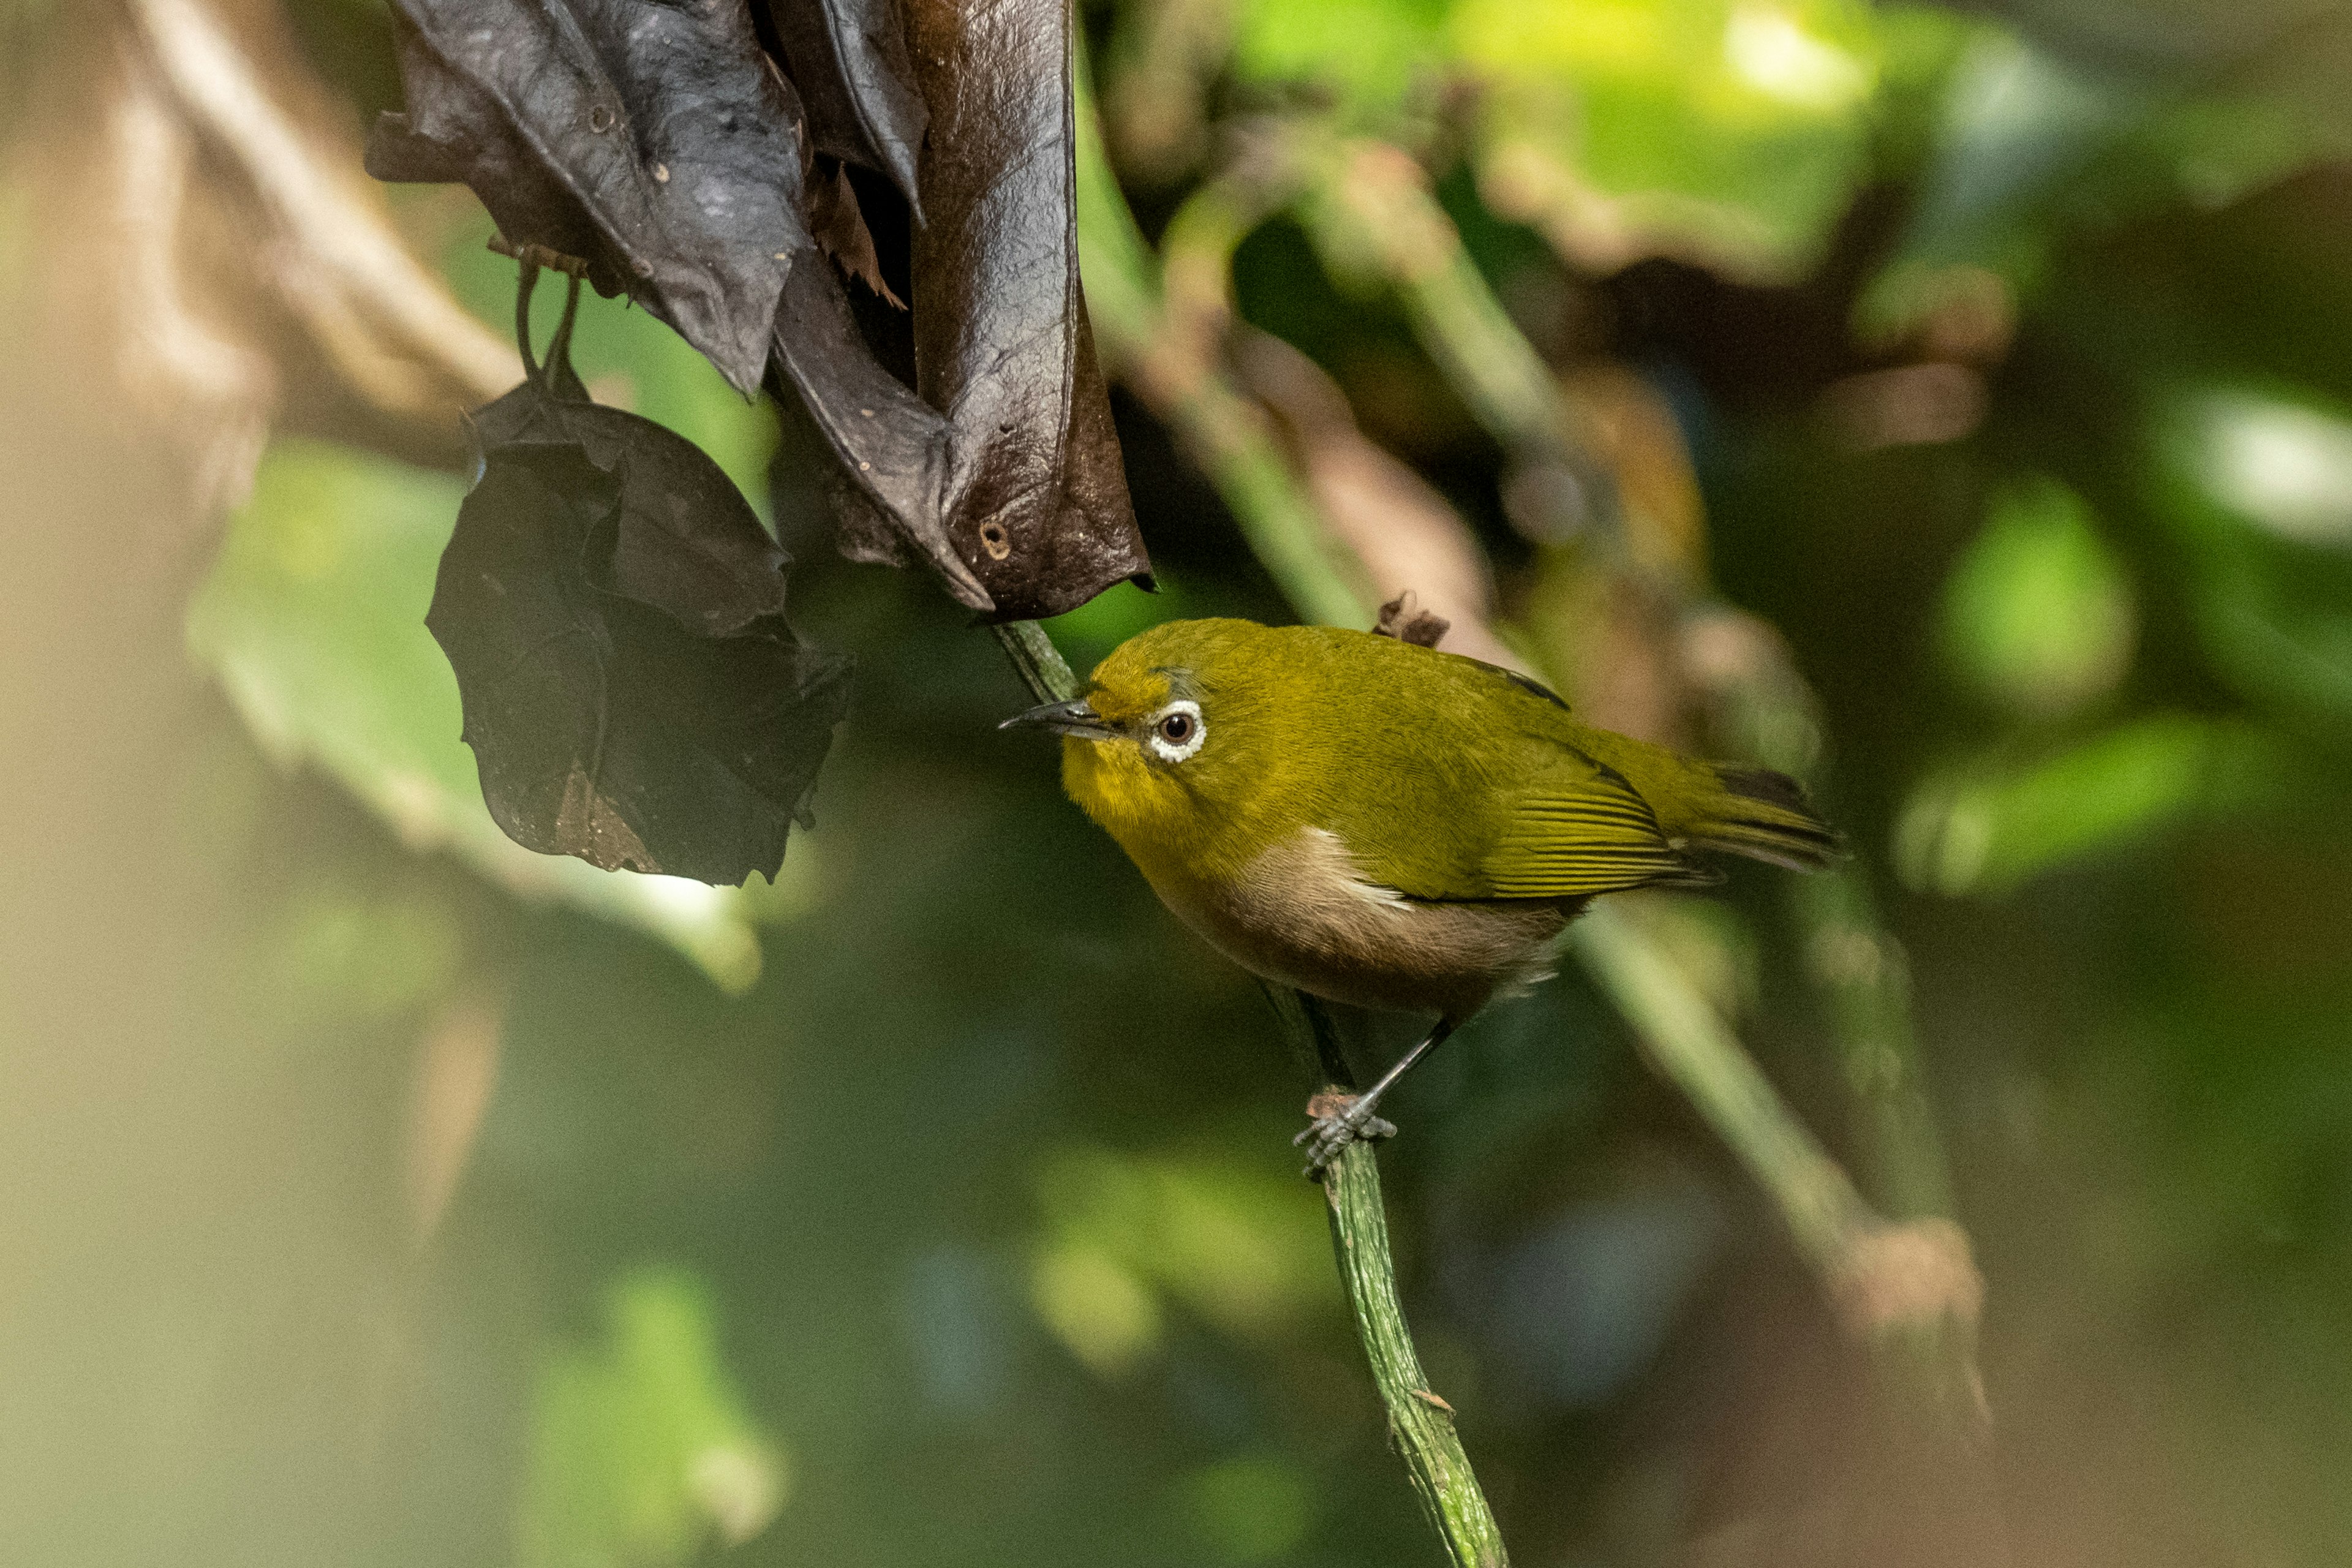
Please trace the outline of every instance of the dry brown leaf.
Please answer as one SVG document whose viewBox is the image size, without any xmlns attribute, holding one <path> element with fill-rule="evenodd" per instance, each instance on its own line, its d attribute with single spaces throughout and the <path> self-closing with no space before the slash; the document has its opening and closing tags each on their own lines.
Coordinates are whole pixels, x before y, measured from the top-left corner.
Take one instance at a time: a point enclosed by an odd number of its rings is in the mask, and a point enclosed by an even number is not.
<svg viewBox="0 0 2352 1568">
<path fill-rule="evenodd" d="M 908 309 L 884 279 L 877 248 L 845 167 L 836 164 L 832 179 L 818 177 L 812 184 L 808 204 L 809 218 L 815 241 L 845 274 L 898 310 Z"/>
</svg>

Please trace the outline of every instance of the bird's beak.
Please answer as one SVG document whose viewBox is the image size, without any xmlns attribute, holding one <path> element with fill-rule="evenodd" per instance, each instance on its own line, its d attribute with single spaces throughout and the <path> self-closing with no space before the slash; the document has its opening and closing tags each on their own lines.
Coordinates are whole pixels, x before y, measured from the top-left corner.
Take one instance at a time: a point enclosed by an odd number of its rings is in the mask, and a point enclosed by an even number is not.
<svg viewBox="0 0 2352 1568">
<path fill-rule="evenodd" d="M 1118 731 L 1103 722 L 1083 698 L 1045 704 L 1003 721 L 999 726 L 1000 730 L 1017 728 L 1041 728 L 1065 735 L 1094 740 L 1105 740 L 1117 737 Z"/>
</svg>

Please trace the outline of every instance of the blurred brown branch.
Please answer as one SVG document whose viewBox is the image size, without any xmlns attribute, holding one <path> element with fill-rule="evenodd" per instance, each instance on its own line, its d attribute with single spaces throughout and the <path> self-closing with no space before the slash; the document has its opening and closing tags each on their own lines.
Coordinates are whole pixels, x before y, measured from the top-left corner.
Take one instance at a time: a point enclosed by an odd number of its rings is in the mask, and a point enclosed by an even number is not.
<svg viewBox="0 0 2352 1568">
<path fill-rule="evenodd" d="M 67 308 L 44 328 L 70 353 L 99 348 L 131 398 L 188 471 L 186 521 L 165 531 L 172 553 L 242 498 L 269 433 L 284 418 L 421 460 L 455 464 L 464 453 L 457 414 L 501 392 L 520 375 L 513 347 L 466 312 L 402 241 L 331 96 L 312 79 L 275 6 L 241 0 L 119 0 L 89 29 L 58 35 L 43 59 L 18 152 L 50 234 L 48 292 Z"/>
</svg>

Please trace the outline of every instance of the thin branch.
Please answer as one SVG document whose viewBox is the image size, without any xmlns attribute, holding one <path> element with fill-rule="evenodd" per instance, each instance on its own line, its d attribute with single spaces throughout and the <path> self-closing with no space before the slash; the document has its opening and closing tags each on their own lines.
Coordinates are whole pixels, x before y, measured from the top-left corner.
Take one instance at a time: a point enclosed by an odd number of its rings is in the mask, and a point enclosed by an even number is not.
<svg viewBox="0 0 2352 1568">
<path fill-rule="evenodd" d="M 270 254 L 289 301 L 351 384 L 386 411 L 444 421 L 457 404 L 488 401 L 520 378 L 514 348 L 466 312 L 401 243 L 366 184 L 353 177 L 357 157 L 321 157 L 320 134 L 298 123 L 226 23 L 202 0 L 129 0 L 129 8 L 148 47 L 146 52 L 189 121 L 240 170 L 281 232 Z"/>
<path fill-rule="evenodd" d="M 1355 1323 L 1395 1442 L 1426 1514 L 1458 1568 L 1503 1568 L 1507 1560 L 1499 1532 L 1454 1427 L 1453 1407 L 1428 1387 L 1399 1299 L 1375 1156 L 1370 1143 L 1351 1143 L 1322 1175 L 1336 1258 Z M 1352 1093 L 1355 1088 L 1319 1005 L 1298 993 L 1269 984 L 1264 986 L 1291 1046 L 1325 1095 Z M 1080 694 L 1081 685 L 1045 632 L 1034 622 L 1020 622 L 993 628 L 1017 672 L 1040 701 L 1064 700 Z"/>
<path fill-rule="evenodd" d="M 1399 1300 L 1373 1146 L 1359 1141 L 1349 1144 L 1322 1177 L 1335 1252 L 1344 1287 L 1389 1426 L 1430 1524 L 1443 1541 L 1456 1568 L 1502 1568 L 1507 1560 L 1502 1538 L 1456 1431 L 1453 1406 L 1428 1386 Z M 1323 1089 L 1317 1099 L 1352 1094 L 1358 1089 L 1324 1006 L 1310 995 L 1261 982 L 1297 1058 Z"/>
</svg>

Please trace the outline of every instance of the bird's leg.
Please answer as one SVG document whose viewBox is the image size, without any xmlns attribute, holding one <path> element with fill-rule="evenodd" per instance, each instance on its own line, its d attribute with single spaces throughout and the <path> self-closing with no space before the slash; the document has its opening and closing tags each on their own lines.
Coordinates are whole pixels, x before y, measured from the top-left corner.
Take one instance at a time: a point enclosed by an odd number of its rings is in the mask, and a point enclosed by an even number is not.
<svg viewBox="0 0 2352 1568">
<path fill-rule="evenodd" d="M 1304 1173 L 1315 1179 L 1352 1139 L 1393 1136 L 1395 1126 L 1373 1114 L 1379 1100 L 1396 1082 L 1454 1031 L 1454 1021 L 1442 1016 L 1427 1036 L 1398 1060 L 1374 1085 L 1359 1096 L 1340 1100 L 1336 1106 L 1317 1111 L 1309 1126 L 1294 1138 L 1294 1143 L 1308 1148 L 1308 1163 Z"/>
</svg>

